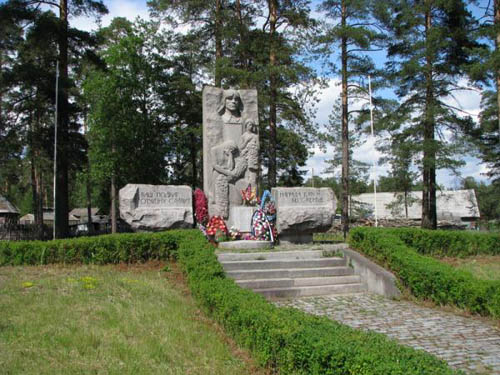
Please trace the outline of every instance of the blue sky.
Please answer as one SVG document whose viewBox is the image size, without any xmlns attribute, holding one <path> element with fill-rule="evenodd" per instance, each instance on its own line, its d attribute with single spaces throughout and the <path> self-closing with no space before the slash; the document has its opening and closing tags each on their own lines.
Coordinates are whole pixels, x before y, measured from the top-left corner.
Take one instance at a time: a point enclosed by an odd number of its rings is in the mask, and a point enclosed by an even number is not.
<svg viewBox="0 0 500 375">
<path fill-rule="evenodd" d="M 149 16 L 145 0 L 103 0 L 109 10 L 109 14 L 103 17 L 101 21 L 103 26 L 108 25 L 113 17 L 124 17 L 133 20 L 137 17 L 148 18 Z M 324 89 L 320 94 L 316 121 L 320 126 L 326 123 L 335 99 L 340 96 L 340 88 L 336 79 L 330 79 L 328 88 Z M 306 168 L 309 177 L 314 167 L 314 174 L 326 177 L 324 171 L 326 167 L 325 161 L 332 157 L 332 150 L 330 146 L 324 154 L 318 147 L 311 150 L 312 155 L 309 159 Z M 456 104 L 476 116 L 479 112 L 480 94 L 476 91 L 458 92 Z M 487 169 L 476 159 L 468 155 L 465 159 L 466 165 L 461 169 L 462 177 L 472 176 L 478 179 L 487 181 L 483 174 Z M 354 158 L 371 163 L 381 156 L 374 148 L 373 143 L 369 142 L 354 151 Z M 437 176 L 437 183 L 450 188 L 457 187 L 461 180 L 446 170 L 439 170 Z M 95 29 L 97 25 L 94 21 L 82 17 L 69 20 L 73 26 L 87 30 Z M 374 56 L 377 64 L 384 64 L 384 55 L 379 53 Z M 386 174 L 388 166 L 377 166 L 377 175 Z M 479 2 L 479 6 L 485 6 L 488 2 L 484 0 Z M 479 8 L 474 8 L 474 13 L 479 15 Z M 389 91 L 384 95 L 391 95 Z"/>
</svg>

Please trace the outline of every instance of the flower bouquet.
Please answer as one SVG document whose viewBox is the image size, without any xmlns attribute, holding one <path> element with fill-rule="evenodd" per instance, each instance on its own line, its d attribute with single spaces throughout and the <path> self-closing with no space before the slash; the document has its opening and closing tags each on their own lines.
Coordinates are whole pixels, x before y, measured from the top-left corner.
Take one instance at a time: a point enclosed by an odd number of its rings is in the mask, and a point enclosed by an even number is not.
<svg viewBox="0 0 500 375">
<path fill-rule="evenodd" d="M 211 239 L 215 240 L 216 242 L 220 242 L 225 240 L 228 234 L 228 230 L 224 221 L 222 217 L 218 216 L 212 216 L 208 222 L 206 229 L 207 236 Z"/>
<path fill-rule="evenodd" d="M 253 206 L 259 204 L 259 201 L 256 188 L 252 188 L 250 184 L 249 184 L 247 188 L 245 190 L 241 190 L 242 200 L 243 198 L 243 204 L 246 206 Z"/>
<path fill-rule="evenodd" d="M 241 233 L 235 226 L 231 227 L 229 232 L 229 236 L 231 240 L 237 240 L 241 239 Z"/>
</svg>

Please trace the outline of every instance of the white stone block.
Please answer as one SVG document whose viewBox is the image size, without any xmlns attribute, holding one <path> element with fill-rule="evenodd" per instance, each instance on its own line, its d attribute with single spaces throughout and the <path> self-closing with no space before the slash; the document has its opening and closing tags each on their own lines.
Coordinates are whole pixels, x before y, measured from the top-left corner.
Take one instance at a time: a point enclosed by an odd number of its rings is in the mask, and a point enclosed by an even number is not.
<svg viewBox="0 0 500 375">
<path fill-rule="evenodd" d="M 155 185 L 137 184 L 129 184 L 122 188 L 119 193 L 120 213 L 121 218 L 127 222 L 135 231 L 154 231 L 177 228 L 188 228 L 192 227 L 194 222 L 192 200 L 192 189 L 188 186 Z"/>
</svg>

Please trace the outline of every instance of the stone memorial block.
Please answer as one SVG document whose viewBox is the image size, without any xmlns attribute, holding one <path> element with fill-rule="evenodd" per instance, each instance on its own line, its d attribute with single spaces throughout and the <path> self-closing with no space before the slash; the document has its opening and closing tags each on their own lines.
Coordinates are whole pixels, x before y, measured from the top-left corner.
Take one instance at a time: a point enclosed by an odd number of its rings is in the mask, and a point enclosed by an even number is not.
<svg viewBox="0 0 500 375">
<path fill-rule="evenodd" d="M 237 228 L 240 232 L 247 233 L 251 232 L 251 222 L 253 215 L 258 208 L 254 206 L 232 206 L 230 209 L 230 218 L 228 222 L 228 228 Z"/>
<path fill-rule="evenodd" d="M 303 242 L 298 239 L 302 237 L 309 240 L 312 233 L 326 231 L 331 227 L 335 213 L 337 201 L 332 189 L 328 188 L 306 188 L 302 187 L 290 188 L 284 188 L 281 187 L 272 189 L 272 195 L 275 201 L 277 213 L 276 225 L 282 241 L 288 237 L 297 239 L 297 241 L 291 240 L 293 242 Z"/>
<path fill-rule="evenodd" d="M 249 185 L 256 188 L 259 168 L 259 148 L 257 90 L 225 90 L 207 85 L 203 90 L 203 144 L 204 190 L 208 200 L 209 212 L 210 216 L 217 215 L 228 219 L 230 211 L 230 206 L 238 206 L 242 204 L 241 191 Z"/>
<path fill-rule="evenodd" d="M 136 231 L 152 231 L 179 228 L 189 228 L 193 226 L 192 189 L 188 186 L 153 185 L 139 184 L 128 184 L 119 191 L 119 198 L 120 216 L 124 220 Z"/>
</svg>

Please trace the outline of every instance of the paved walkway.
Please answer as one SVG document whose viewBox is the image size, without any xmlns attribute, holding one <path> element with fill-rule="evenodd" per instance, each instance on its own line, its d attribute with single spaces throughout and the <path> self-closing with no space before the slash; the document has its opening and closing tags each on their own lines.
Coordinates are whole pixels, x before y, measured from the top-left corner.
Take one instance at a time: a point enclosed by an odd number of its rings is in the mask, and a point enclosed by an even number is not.
<svg viewBox="0 0 500 375">
<path fill-rule="evenodd" d="M 378 295 L 366 294 L 351 295 L 311 297 L 275 302 L 278 306 L 291 306 L 318 315 L 324 315 L 355 328 L 359 328 L 376 331 L 387 335 L 406 345 L 432 353 L 448 362 L 450 366 L 462 369 L 472 374 L 478 373 L 500 375 L 500 329 L 477 319 L 462 317 L 428 308 L 420 307 L 409 302 L 389 300 Z"/>
</svg>

